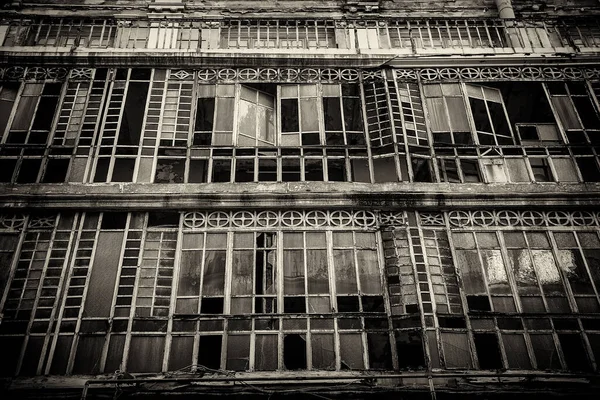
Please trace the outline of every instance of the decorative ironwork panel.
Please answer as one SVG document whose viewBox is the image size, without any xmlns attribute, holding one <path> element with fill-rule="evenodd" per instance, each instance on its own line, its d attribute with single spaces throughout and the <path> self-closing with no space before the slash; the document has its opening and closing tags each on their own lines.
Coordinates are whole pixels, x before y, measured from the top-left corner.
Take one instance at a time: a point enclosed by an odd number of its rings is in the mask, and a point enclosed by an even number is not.
<svg viewBox="0 0 600 400">
<path fill-rule="evenodd" d="M 369 211 L 351 211 L 343 210 L 325 211 L 315 210 L 313 211 L 265 211 L 253 212 L 247 211 L 227 212 L 223 211 L 205 212 L 199 211 L 185 213 L 184 218 L 184 227 L 188 229 L 219 228 L 314 228 L 325 226 L 345 228 L 357 227 L 364 228 L 376 227 L 377 223 L 376 213 Z"/>
</svg>

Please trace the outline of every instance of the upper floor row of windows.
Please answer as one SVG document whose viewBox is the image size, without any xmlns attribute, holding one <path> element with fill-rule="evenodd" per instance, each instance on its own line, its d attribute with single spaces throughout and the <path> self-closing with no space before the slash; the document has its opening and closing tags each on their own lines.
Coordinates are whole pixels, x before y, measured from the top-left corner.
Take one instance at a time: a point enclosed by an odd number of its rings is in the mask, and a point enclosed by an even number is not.
<svg viewBox="0 0 600 400">
<path fill-rule="evenodd" d="M 559 20 L 525 20 L 511 21 L 492 19 L 454 19 L 350 20 L 304 19 L 298 20 L 246 19 L 164 19 L 128 20 L 107 19 L 33 18 L 6 20 L 0 27 L 0 41 L 5 46 L 37 46 L 66 47 L 172 49 L 184 50 L 211 49 L 401 49 L 408 51 L 435 49 L 499 49 L 503 52 L 527 49 L 539 49 L 554 50 L 567 48 L 573 51 L 600 46 L 599 24 L 595 19 Z"/>
<path fill-rule="evenodd" d="M 285 83 L 273 79 L 255 82 L 201 81 L 198 74 L 179 70 L 121 69 L 91 69 L 85 78 L 72 74 L 68 81 L 5 81 L 0 88 L 0 182 L 134 182 L 179 183 L 272 181 L 434 182 L 600 182 L 599 145 L 598 83 L 587 81 L 449 82 L 425 83 L 404 79 L 394 70 L 375 79 Z"/>
</svg>

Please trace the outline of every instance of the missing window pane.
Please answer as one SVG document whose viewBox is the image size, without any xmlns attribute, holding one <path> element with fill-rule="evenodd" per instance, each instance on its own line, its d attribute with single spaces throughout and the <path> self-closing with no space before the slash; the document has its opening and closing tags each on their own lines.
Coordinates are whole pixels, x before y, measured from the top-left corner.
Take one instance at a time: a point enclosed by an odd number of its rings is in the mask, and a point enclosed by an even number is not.
<svg viewBox="0 0 600 400">
<path fill-rule="evenodd" d="M 423 369 L 426 365 L 424 355 L 422 337 L 420 333 L 415 331 L 397 331 L 395 334 L 399 368 L 418 369 Z"/>
<path fill-rule="evenodd" d="M 287 370 L 301 370 L 307 368 L 306 351 L 306 341 L 303 335 L 295 334 L 289 334 L 284 337 L 283 351 L 284 365 Z"/>
<path fill-rule="evenodd" d="M 503 367 L 498 341 L 496 334 L 490 333 L 475 333 L 474 336 L 475 345 L 477 352 L 479 363 L 481 369 L 499 369 Z"/>
</svg>

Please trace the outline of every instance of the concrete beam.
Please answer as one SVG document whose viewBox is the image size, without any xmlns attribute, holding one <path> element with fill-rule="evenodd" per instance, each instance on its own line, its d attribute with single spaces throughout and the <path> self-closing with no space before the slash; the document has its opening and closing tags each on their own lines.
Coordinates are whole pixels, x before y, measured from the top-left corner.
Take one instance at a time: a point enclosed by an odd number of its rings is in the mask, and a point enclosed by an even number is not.
<svg viewBox="0 0 600 400">
<path fill-rule="evenodd" d="M 126 209 L 130 210 L 183 209 L 230 209 L 343 208 L 366 209 L 418 209 L 519 208 L 524 209 L 539 208 L 554 209 L 561 208 L 598 210 L 600 206 L 600 184 L 477 184 L 435 183 L 382 183 L 378 184 L 314 182 L 290 182 L 286 183 L 222 183 L 200 184 L 138 184 L 134 183 L 94 184 L 67 184 L 5 185 L 0 190 L 0 207 L 16 209 Z"/>
</svg>

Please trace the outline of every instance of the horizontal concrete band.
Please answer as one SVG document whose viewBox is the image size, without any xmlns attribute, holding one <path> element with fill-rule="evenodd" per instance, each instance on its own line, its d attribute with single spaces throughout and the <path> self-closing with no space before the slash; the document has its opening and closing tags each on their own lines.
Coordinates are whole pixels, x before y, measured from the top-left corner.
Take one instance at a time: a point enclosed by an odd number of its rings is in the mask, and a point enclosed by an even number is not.
<svg viewBox="0 0 600 400">
<path fill-rule="evenodd" d="M 497 66 L 523 64 L 547 65 L 551 64 L 581 66 L 586 65 L 597 66 L 600 62 L 600 52 L 587 52 L 582 54 L 566 53 L 525 53 L 505 54 L 477 52 L 466 54 L 462 53 L 442 55 L 438 52 L 426 54 L 408 54 L 396 52 L 358 53 L 354 51 L 302 52 L 237 52 L 233 51 L 221 52 L 169 51 L 130 50 L 116 51 L 79 51 L 75 52 L 61 51 L 57 49 L 34 51 L 30 48 L 25 51 L 16 51 L 12 47 L 10 51 L 0 51 L 0 64 L 13 65 L 36 65 L 74 67 L 92 67 L 111 66 L 134 67 L 196 68 L 209 66 L 268 67 L 286 66 L 293 67 L 350 67 L 367 68 L 388 67 L 411 68 L 438 66 Z"/>
<path fill-rule="evenodd" d="M 0 189 L 0 206 L 23 209 L 31 208 L 52 209 L 121 209 L 137 210 L 176 209 L 275 208 L 317 208 L 341 207 L 365 209 L 400 209 L 515 208 L 544 208 L 548 209 L 565 208 L 596 210 L 600 209 L 600 184 L 447 184 L 425 183 L 384 183 L 380 184 L 295 182 L 291 183 L 242 183 L 184 184 L 137 184 L 133 183 L 119 184 L 67 184 L 3 185 Z"/>
</svg>

